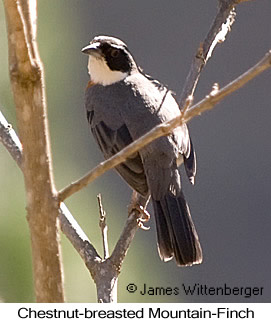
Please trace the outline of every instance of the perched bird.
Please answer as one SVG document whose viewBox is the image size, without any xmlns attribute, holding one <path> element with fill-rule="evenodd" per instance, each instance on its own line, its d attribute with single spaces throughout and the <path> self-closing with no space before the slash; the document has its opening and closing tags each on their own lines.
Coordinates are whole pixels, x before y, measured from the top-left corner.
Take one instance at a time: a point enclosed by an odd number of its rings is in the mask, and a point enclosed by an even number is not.
<svg viewBox="0 0 271 323">
<path fill-rule="evenodd" d="M 87 117 L 91 130 L 103 154 L 106 159 L 117 153 L 126 146 L 156 126 L 181 114 L 180 109 L 172 93 L 164 86 L 157 81 L 148 76 L 139 68 L 124 42 L 116 38 L 107 36 L 97 36 L 81 51 L 89 56 L 88 67 L 90 78 L 86 91 L 85 102 Z M 202 259 L 202 253 L 200 243 L 190 213 L 189 209 L 181 188 L 180 173 L 178 167 L 183 161 L 188 177 L 193 185 L 196 171 L 196 165 L 195 154 L 186 124 L 173 130 L 171 134 L 157 139 L 116 167 L 117 171 L 132 188 L 145 198 L 151 197 L 155 217 L 159 255 L 163 261 L 168 261 L 174 257 L 178 266 L 186 266 L 201 263 Z"/>
</svg>

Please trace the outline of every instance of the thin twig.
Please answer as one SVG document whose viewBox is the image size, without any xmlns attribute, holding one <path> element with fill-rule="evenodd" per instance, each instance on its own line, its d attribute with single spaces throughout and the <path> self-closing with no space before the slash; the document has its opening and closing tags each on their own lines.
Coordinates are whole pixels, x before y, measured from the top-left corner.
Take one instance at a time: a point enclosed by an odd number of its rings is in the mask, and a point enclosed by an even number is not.
<svg viewBox="0 0 271 323">
<path fill-rule="evenodd" d="M 179 103 L 180 107 L 183 107 L 186 100 L 189 96 L 193 96 L 201 73 L 207 62 L 211 56 L 217 44 L 224 42 L 229 31 L 230 31 L 233 24 L 235 20 L 235 6 L 242 2 L 252 1 L 254 0 L 219 0 L 219 6 L 217 14 L 203 42 L 199 46 L 191 64 L 190 69 L 183 87 L 181 95 L 179 99 Z"/>
<path fill-rule="evenodd" d="M 20 168 L 22 167 L 22 146 L 20 141 L 11 125 L 9 124 L 3 115 L 1 111 L 0 112 L 0 141 L 6 148 L 17 163 Z"/>
<path fill-rule="evenodd" d="M 129 215 L 124 228 L 118 241 L 109 259 L 120 272 L 120 270 L 121 266 L 126 254 L 133 239 L 139 227 L 138 222 L 138 214 L 139 213 L 134 210 Z"/>
<path fill-rule="evenodd" d="M 100 262 L 101 258 L 95 248 L 86 235 L 82 229 L 74 218 L 65 204 L 61 202 L 59 212 L 60 225 L 62 231 L 70 241 L 74 247 L 78 252 L 86 264 L 87 263 L 96 262 Z"/>
<path fill-rule="evenodd" d="M 107 259 L 109 256 L 108 237 L 107 236 L 108 228 L 106 222 L 106 214 L 103 207 L 102 203 L 102 199 L 101 194 L 98 194 L 97 196 L 99 208 L 99 212 L 100 216 L 99 224 L 101 231 L 102 235 L 103 251 L 104 255 L 104 259 Z"/>
<path fill-rule="evenodd" d="M 190 109 L 192 104 L 193 104 L 194 97 L 191 95 L 189 95 L 186 100 L 184 105 L 182 109 L 182 114 L 185 115 L 187 111 L 188 110 Z"/>
<path fill-rule="evenodd" d="M 235 18 L 234 6 L 238 4 L 236 0 L 219 0 L 219 6 L 217 14 L 204 41 L 200 44 L 194 57 L 188 74 L 178 103 L 182 108 L 188 96 L 193 96 L 201 73 L 208 60 L 211 56 L 214 49 L 218 43 L 222 43 L 225 39 L 227 34 L 230 30 Z"/>
<path fill-rule="evenodd" d="M 141 137 L 110 158 L 102 162 L 92 170 L 78 180 L 74 182 L 59 192 L 59 200 L 63 201 L 70 196 L 83 188 L 107 171 L 115 167 L 126 160 L 131 155 L 135 153 L 154 140 L 162 136 L 167 135 L 175 128 L 188 121 L 194 117 L 201 114 L 203 112 L 212 108 L 220 101 L 230 94 L 246 84 L 249 81 L 270 67 L 271 63 L 271 51 L 269 51 L 257 64 L 222 89 L 217 91 L 211 95 L 206 96 L 203 100 L 193 106 L 183 114 L 169 121 L 159 125 L 154 128 L 146 134 Z"/>
<path fill-rule="evenodd" d="M 247 71 L 221 89 L 219 90 L 216 85 L 214 90 L 213 88 L 212 92 L 208 95 L 202 100 L 195 105 L 185 114 L 183 118 L 183 122 L 188 122 L 194 117 L 199 115 L 203 112 L 212 109 L 216 104 L 222 100 L 227 96 L 232 93 L 236 91 L 242 87 L 251 80 L 263 72 L 267 69 L 271 67 L 271 49 L 265 55 L 259 62 Z"/>
</svg>

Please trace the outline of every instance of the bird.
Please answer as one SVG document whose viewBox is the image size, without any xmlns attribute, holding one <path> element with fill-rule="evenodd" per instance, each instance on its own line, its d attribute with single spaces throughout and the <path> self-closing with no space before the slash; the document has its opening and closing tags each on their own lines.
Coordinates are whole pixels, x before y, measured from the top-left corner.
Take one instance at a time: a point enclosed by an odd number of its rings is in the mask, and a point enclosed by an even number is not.
<svg viewBox="0 0 271 323">
<path fill-rule="evenodd" d="M 145 73 L 137 64 L 126 44 L 120 39 L 110 36 L 95 36 L 92 41 L 82 49 L 82 53 L 88 54 L 88 73 L 90 77 L 85 93 L 85 104 L 87 119 L 90 129 L 106 160 L 158 125 L 180 115 L 181 111 L 173 93 L 165 86 Z M 174 258 L 177 266 L 189 266 L 202 263 L 202 251 L 198 236 L 181 186 L 180 165 L 183 164 L 189 180 L 193 185 L 196 172 L 196 156 L 187 126 L 184 124 L 172 130 L 170 135 L 160 137 L 141 149 L 115 168 L 118 173 L 139 196 L 146 200 L 150 197 L 153 206 L 157 237 L 158 252 L 162 261 L 166 262 Z"/>
</svg>

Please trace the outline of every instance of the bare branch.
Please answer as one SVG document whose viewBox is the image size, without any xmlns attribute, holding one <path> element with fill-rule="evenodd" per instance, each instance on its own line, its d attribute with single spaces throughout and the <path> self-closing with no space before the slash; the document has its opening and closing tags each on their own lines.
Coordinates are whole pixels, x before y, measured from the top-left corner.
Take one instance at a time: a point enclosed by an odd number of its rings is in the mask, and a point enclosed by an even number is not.
<svg viewBox="0 0 271 323">
<path fill-rule="evenodd" d="M 188 110 L 185 110 L 185 113 L 182 112 L 179 117 L 174 118 L 168 122 L 159 125 L 143 136 L 132 143 L 110 158 L 102 162 L 92 170 L 84 176 L 71 184 L 59 192 L 59 200 L 62 201 L 83 188 L 107 171 L 115 167 L 126 160 L 130 156 L 154 140 L 162 136 L 167 135 L 176 127 L 190 120 L 197 115 L 199 115 L 203 112 L 212 108 L 221 100 L 231 93 L 237 90 L 259 74 L 270 67 L 270 62 L 271 52 L 269 51 L 257 64 L 222 89 L 213 94 L 208 96 L 198 103 L 193 106 Z"/>
<path fill-rule="evenodd" d="M 235 6 L 242 2 L 253 1 L 251 0 L 219 0 L 219 6 L 217 14 L 204 41 L 200 44 L 194 57 L 180 97 L 179 102 L 180 107 L 183 107 L 188 96 L 193 96 L 201 73 L 207 62 L 212 55 L 213 51 L 217 44 L 225 41 L 226 37 L 232 26 L 235 20 Z"/>
<path fill-rule="evenodd" d="M 93 279 L 94 278 L 97 288 L 97 297 L 99 302 L 117 302 L 117 287 L 118 277 L 120 273 L 123 261 L 128 251 L 130 245 L 134 238 L 135 234 L 139 227 L 138 222 L 139 213 L 135 210 L 130 212 L 120 237 L 110 257 L 106 259 L 100 265 L 95 267 L 95 274 L 92 274 Z M 89 270 L 93 272 L 93 268 Z"/>
<path fill-rule="evenodd" d="M 15 161 L 16 161 L 20 168 L 22 167 L 22 146 L 20 141 L 11 125 L 9 124 L 3 115 L 1 111 L 0 112 L 0 140 L 9 152 Z"/>
<path fill-rule="evenodd" d="M 96 264 L 100 263 L 102 259 L 101 258 L 92 244 L 84 232 L 74 218 L 64 203 L 60 203 L 59 215 L 60 223 L 62 232 L 63 232 L 72 244 L 83 260 L 88 268 L 95 268 Z"/>
<path fill-rule="evenodd" d="M 139 215 L 137 211 L 133 210 L 129 215 L 124 228 L 118 241 L 110 257 L 111 258 L 109 258 L 116 268 L 120 271 L 121 266 L 126 254 L 133 239 L 139 227 L 138 223 L 138 217 Z"/>
<path fill-rule="evenodd" d="M 180 97 L 179 102 L 180 107 L 184 107 L 183 106 L 188 96 L 193 96 L 201 73 L 207 62 L 212 55 L 213 51 L 217 44 L 225 41 L 226 37 L 232 26 L 235 20 L 235 6 L 239 3 L 252 0 L 219 0 L 219 6 L 217 14 L 204 41 L 200 44 L 194 57 Z"/>
<path fill-rule="evenodd" d="M 139 227 L 138 224 L 139 213 L 135 210 L 130 212 L 120 237 L 110 257 L 106 259 L 100 265 L 95 267 L 93 272 L 93 267 L 88 269 L 92 272 L 92 277 L 93 277 L 97 286 L 97 297 L 99 302 L 117 302 L 117 285 L 118 277 L 120 273 L 123 261 L 128 251 L 130 245 L 134 238 L 135 234 Z"/>
<path fill-rule="evenodd" d="M 234 0 L 219 0 L 219 6 L 217 14 L 204 41 L 200 44 L 196 54 L 193 59 L 190 69 L 183 88 L 181 96 L 179 100 L 180 107 L 184 107 L 183 106 L 188 96 L 193 95 L 199 79 L 201 72 L 206 64 L 208 60 L 211 56 L 214 49 L 218 43 L 224 42 L 227 34 L 230 30 L 233 23 L 234 23 L 235 13 L 234 8 L 238 1 Z"/>
<path fill-rule="evenodd" d="M 32 22 L 36 20 L 36 0 L 24 1 L 4 0 L 8 34 L 9 66 L 11 82 L 16 109 L 17 124 L 24 152 L 22 162 L 26 190 L 28 218 L 31 237 L 32 254 L 36 300 L 40 302 L 62 302 L 64 298 L 63 277 L 61 263 L 61 254 L 59 242 L 58 203 L 52 175 L 52 168 L 47 119 L 44 88 L 43 71 L 35 40 L 36 36 L 36 29 L 30 27 Z M 26 23 L 25 19 L 31 20 Z"/>
<path fill-rule="evenodd" d="M 271 67 L 271 50 L 266 53 L 264 57 L 255 65 L 243 74 L 220 90 L 217 87 L 208 95 L 201 101 L 195 105 L 185 114 L 183 118 L 183 122 L 188 122 L 194 117 L 199 115 L 203 112 L 211 109 L 219 102 L 227 96 L 244 86 L 244 85 L 267 69 Z"/>
<path fill-rule="evenodd" d="M 104 259 L 107 259 L 109 256 L 109 252 L 107 234 L 108 228 L 106 222 L 106 214 L 103 208 L 101 194 L 98 194 L 97 196 L 99 208 L 100 218 L 99 225 L 101 230 L 102 236 L 103 247 L 104 255 Z"/>
<path fill-rule="evenodd" d="M 23 0 L 19 0 L 20 4 L 19 8 L 17 9 L 21 10 L 21 14 L 23 18 L 24 24 L 24 30 L 25 36 L 27 39 L 27 41 L 29 53 L 33 59 L 39 58 L 37 56 L 38 52 L 35 48 L 35 44 L 37 31 L 37 5 L 36 0 L 29 0 L 27 1 Z"/>
</svg>

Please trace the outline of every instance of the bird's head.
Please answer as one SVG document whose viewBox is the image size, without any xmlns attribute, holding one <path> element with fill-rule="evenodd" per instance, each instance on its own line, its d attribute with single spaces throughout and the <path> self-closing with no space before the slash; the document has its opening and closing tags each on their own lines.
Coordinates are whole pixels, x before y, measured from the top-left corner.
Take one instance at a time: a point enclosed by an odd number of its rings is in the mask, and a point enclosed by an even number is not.
<svg viewBox="0 0 271 323">
<path fill-rule="evenodd" d="M 105 86 L 121 81 L 134 71 L 137 70 L 136 64 L 125 43 L 118 39 L 113 37 L 105 36 L 96 36 L 90 43 L 90 44 L 82 49 L 82 53 L 89 55 L 88 68 L 89 73 L 92 81 L 96 84 L 101 84 Z"/>
</svg>

